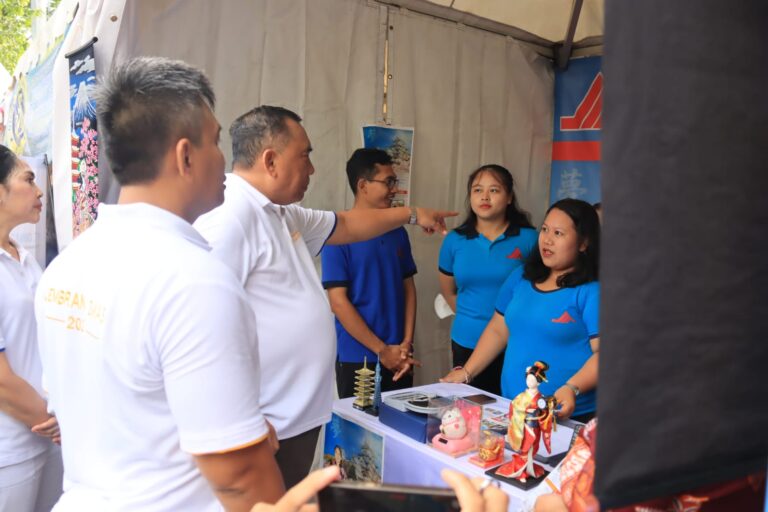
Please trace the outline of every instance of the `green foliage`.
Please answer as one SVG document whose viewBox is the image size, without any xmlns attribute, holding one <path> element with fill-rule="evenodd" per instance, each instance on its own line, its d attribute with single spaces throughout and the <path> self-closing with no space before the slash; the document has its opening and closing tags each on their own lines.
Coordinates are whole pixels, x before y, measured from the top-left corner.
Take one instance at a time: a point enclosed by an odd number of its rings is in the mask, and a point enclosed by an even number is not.
<svg viewBox="0 0 768 512">
<path fill-rule="evenodd" d="M 49 3 L 46 9 L 46 18 L 50 18 L 55 11 L 61 1 L 62 0 L 49 0 Z"/>
<path fill-rule="evenodd" d="M 40 13 L 30 7 L 30 0 L 0 0 L 0 63 L 7 69 L 9 73 L 13 73 L 16 64 L 28 46 L 32 19 Z"/>
</svg>

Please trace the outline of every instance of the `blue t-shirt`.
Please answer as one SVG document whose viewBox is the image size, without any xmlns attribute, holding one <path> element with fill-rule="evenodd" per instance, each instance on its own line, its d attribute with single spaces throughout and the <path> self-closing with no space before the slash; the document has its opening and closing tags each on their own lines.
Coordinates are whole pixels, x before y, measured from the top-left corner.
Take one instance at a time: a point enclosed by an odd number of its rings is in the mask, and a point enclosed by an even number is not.
<svg viewBox="0 0 768 512">
<path fill-rule="evenodd" d="M 511 274 L 500 290 L 496 304 L 496 311 L 503 315 L 509 332 L 502 373 L 502 396 L 513 398 L 525 389 L 525 369 L 539 359 L 551 366 L 547 374 L 548 382 L 540 384 L 540 390 L 545 395 L 551 395 L 579 370 L 593 353 L 589 341 L 599 336 L 599 307 L 600 291 L 599 282 L 594 281 L 571 288 L 562 288 L 551 291 L 539 291 L 532 282 L 523 278 L 523 269 L 519 268 Z M 574 416 L 596 411 L 596 395 L 595 390 L 580 394 L 577 398 Z"/>
<path fill-rule="evenodd" d="M 401 227 L 370 240 L 344 245 L 326 245 L 321 253 L 323 288 L 346 287 L 348 298 L 371 330 L 388 345 L 399 344 L 404 340 L 404 280 L 416 274 L 417 269 L 412 256 L 410 243 L 405 229 Z M 377 356 L 349 334 L 336 318 L 337 345 L 338 361 L 343 362 L 362 362 L 365 356 L 369 362 L 375 361 Z"/>
<path fill-rule="evenodd" d="M 454 231 L 445 236 L 439 255 L 439 271 L 446 275 L 453 276 L 457 287 L 457 309 L 451 332 L 451 338 L 458 344 L 466 348 L 474 349 L 480 336 L 493 315 L 495 302 L 501 286 L 513 270 L 521 266 L 535 247 L 538 239 L 536 230 L 529 228 L 521 228 L 518 235 L 502 235 L 492 242 L 481 234 L 474 238 L 468 238 Z"/>
</svg>

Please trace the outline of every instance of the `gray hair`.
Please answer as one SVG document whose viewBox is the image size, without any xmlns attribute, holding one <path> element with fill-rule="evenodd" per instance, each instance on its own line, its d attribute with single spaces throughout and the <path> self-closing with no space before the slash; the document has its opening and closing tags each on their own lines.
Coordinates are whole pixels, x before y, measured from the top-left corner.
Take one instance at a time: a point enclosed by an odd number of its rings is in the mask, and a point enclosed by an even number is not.
<svg viewBox="0 0 768 512">
<path fill-rule="evenodd" d="M 181 61 L 158 57 L 138 57 L 116 67 L 97 91 L 96 96 L 99 133 L 106 151 L 106 155 L 116 179 L 122 185 L 151 181 L 158 175 L 161 160 L 171 145 L 182 138 L 188 138 L 195 144 L 199 144 L 202 136 L 202 122 L 206 107 L 214 110 L 215 96 L 209 81 L 202 71 Z"/>
<path fill-rule="evenodd" d="M 232 140 L 233 156 L 234 164 L 247 167 L 251 167 L 262 152 L 277 139 L 287 139 L 289 132 L 285 121 L 290 118 L 299 124 L 302 119 L 295 113 L 285 108 L 265 105 L 254 108 L 239 117 L 231 124 L 229 131 Z"/>
</svg>

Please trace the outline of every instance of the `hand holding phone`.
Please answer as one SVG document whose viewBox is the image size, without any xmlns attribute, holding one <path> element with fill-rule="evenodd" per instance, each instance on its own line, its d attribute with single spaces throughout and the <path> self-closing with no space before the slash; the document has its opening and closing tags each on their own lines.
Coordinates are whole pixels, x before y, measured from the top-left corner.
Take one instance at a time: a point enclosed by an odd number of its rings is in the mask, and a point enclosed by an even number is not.
<svg viewBox="0 0 768 512">
<path fill-rule="evenodd" d="M 394 502 L 381 500 L 371 504 L 364 499 L 360 501 L 362 489 L 372 489 L 364 484 L 330 484 L 340 478 L 338 466 L 331 466 L 313 472 L 298 484 L 292 488 L 275 504 L 257 503 L 250 512 L 317 512 L 317 506 L 308 504 L 315 494 L 319 495 L 320 511 L 334 511 L 338 510 L 399 512 L 409 510 L 429 512 L 433 511 L 496 512 L 506 512 L 508 505 L 508 496 L 500 489 L 481 478 L 470 479 L 456 471 L 445 469 L 441 472 L 441 477 L 453 489 L 395 486 L 378 486 L 378 496 L 388 493 L 395 498 Z M 406 508 L 403 504 L 402 497 L 391 493 L 404 490 L 410 493 L 416 504 L 416 508 Z"/>
<path fill-rule="evenodd" d="M 333 512 L 340 511 L 359 512 L 460 512 L 459 503 L 453 490 L 442 488 L 393 485 L 381 485 L 357 482 L 338 482 L 330 485 L 318 493 L 320 512 Z"/>
</svg>

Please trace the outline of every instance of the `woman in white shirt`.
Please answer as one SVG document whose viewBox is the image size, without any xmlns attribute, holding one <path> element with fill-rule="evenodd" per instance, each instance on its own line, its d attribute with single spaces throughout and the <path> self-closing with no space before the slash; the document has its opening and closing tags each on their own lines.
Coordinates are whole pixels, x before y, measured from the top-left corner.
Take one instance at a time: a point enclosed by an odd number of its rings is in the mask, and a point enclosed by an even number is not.
<svg viewBox="0 0 768 512">
<path fill-rule="evenodd" d="M 33 304 L 36 287 L 42 272 L 40 266 L 30 254 L 10 237 L 11 230 L 22 223 L 35 223 L 39 220 L 42 208 L 42 193 L 35 183 L 34 174 L 28 165 L 17 157 L 5 146 L 0 145 L 0 291 L 0 402 L 0 511 L 33 512 L 50 510 L 61 492 L 62 476 L 60 451 L 53 443 L 60 443 L 58 424 L 54 416 L 48 413 L 42 389 L 42 372 L 38 348 Z"/>
</svg>

